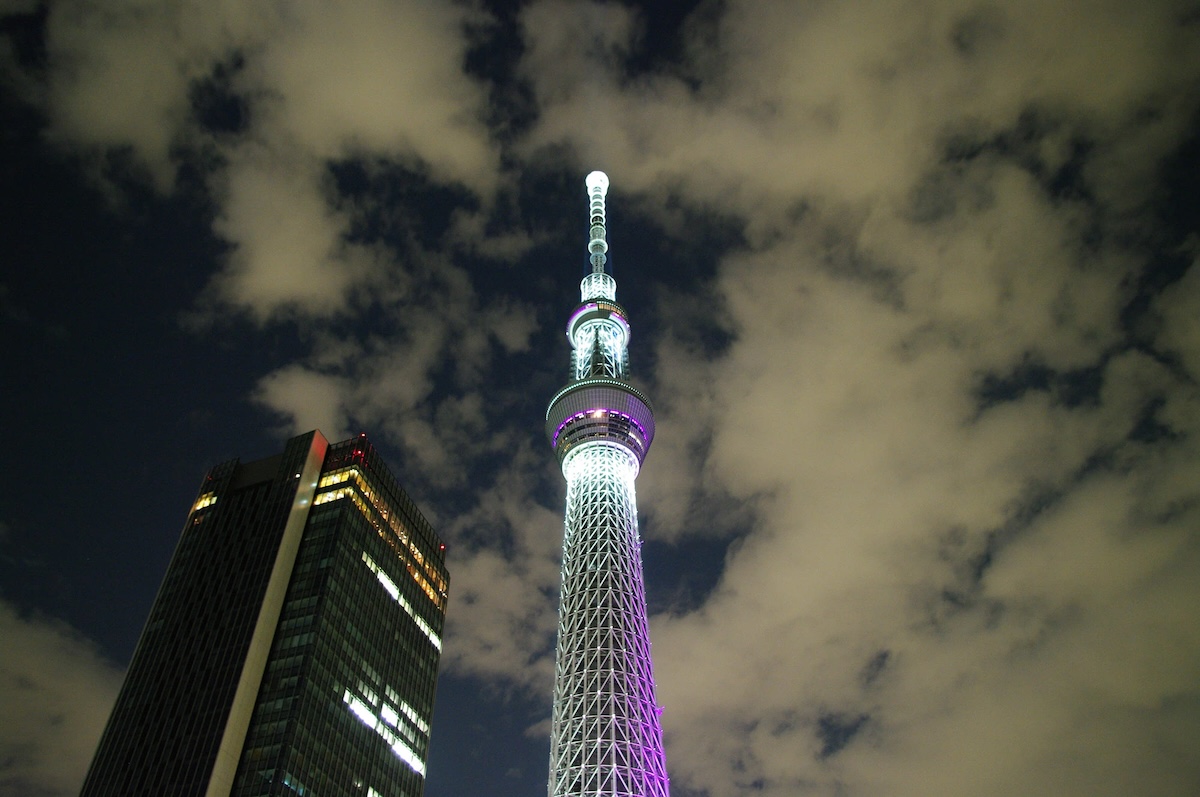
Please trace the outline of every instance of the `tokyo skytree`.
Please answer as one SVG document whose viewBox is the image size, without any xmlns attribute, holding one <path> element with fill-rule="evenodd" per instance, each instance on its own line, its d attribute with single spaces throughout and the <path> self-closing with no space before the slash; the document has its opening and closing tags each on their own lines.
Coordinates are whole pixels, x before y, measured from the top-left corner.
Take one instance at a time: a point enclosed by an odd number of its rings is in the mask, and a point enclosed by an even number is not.
<svg viewBox="0 0 1200 797">
<path fill-rule="evenodd" d="M 630 384 L 627 349 L 630 331 L 625 310 L 616 301 L 616 284 L 606 265 L 605 199 L 609 182 L 605 174 L 596 170 L 585 178 L 590 204 L 590 273 L 581 281 L 581 302 L 570 316 L 566 332 L 572 347 L 571 379 L 549 402 L 545 428 L 567 482 L 559 624 L 556 657 L 548 795 L 552 797 L 668 797 L 668 785 L 661 727 L 653 679 L 634 482 L 655 433 L 650 399 Z"/>
</svg>

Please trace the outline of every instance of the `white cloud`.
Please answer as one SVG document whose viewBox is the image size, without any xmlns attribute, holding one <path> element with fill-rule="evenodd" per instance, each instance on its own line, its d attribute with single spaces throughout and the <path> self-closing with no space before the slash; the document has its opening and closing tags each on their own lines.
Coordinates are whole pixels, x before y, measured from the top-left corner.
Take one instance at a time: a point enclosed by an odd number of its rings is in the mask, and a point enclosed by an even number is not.
<svg viewBox="0 0 1200 797">
<path fill-rule="evenodd" d="M 650 214 L 664 197 L 745 222 L 746 248 L 726 255 L 704 301 L 721 308 L 734 340 L 718 358 L 681 336 L 660 340 L 656 378 L 660 433 L 639 491 L 657 536 L 686 545 L 690 535 L 744 534 L 729 552 L 716 590 L 698 607 L 654 618 L 655 654 L 672 772 L 678 786 L 719 797 L 758 788 L 763 794 L 928 794 L 1183 793 L 1198 763 L 1174 738 L 1199 724 L 1187 668 L 1200 644 L 1184 607 L 1194 604 L 1196 453 L 1197 395 L 1166 365 L 1129 349 L 1120 316 L 1146 260 L 1104 232 L 1137 228 L 1157 186 L 1150 180 L 1194 107 L 1178 97 L 1197 66 L 1163 6 L 1133 19 L 1119 6 L 978 11 L 955 6 L 795 9 L 731 4 L 709 54 L 693 68 L 698 90 L 669 74 L 622 79 L 619 62 L 639 36 L 636 18 L 619 7 L 555 3 L 531 5 L 522 16 L 530 46 L 521 71 L 532 79 L 543 112 L 523 151 L 565 141 Z M 361 343 L 342 361 L 354 416 L 382 426 L 431 473 L 449 479 L 513 446 L 523 432 L 494 422 L 477 393 L 487 382 L 489 325 L 507 351 L 520 351 L 531 332 L 515 304 L 491 318 L 464 274 L 433 257 L 392 300 L 406 319 L 395 336 Z M 498 482 L 477 486 L 477 501 L 448 522 L 456 597 L 445 654 L 454 671 L 539 692 L 549 675 L 559 511 L 532 500 L 539 477 L 532 450 L 518 446 Z M 1196 347 L 1192 274 L 1162 295 L 1159 345 L 1190 368 Z M 452 340 L 460 393 L 442 397 L 430 376 Z M 487 226 L 478 214 L 455 224 L 480 236 Z M 1144 437 L 1148 412 L 1172 434 Z M 1175 52 L 1176 71 L 1165 70 L 1159 51 Z"/>
<path fill-rule="evenodd" d="M 319 2 L 292 3 L 258 57 L 251 58 L 243 83 L 248 92 L 270 92 L 262 104 L 261 135 L 292 143 L 322 158 L 336 158 L 357 155 L 381 155 L 402 161 L 414 157 L 429 166 L 438 181 L 460 181 L 486 195 L 496 179 L 495 155 L 483 123 L 484 91 L 461 71 L 467 45 L 461 29 L 467 16 L 454 4 L 363 0 L 335 6 Z"/>
<path fill-rule="evenodd" d="M 553 671 L 552 641 L 557 618 L 556 609 L 562 525 L 561 511 L 544 507 L 531 498 L 536 482 L 547 467 L 543 448 L 517 443 L 494 484 L 480 485 L 475 506 L 445 519 L 440 529 L 456 544 L 451 545 L 448 566 L 452 573 L 454 597 L 447 618 L 446 664 L 457 672 L 493 682 L 513 684 L 533 694 L 546 693 Z"/>
<path fill-rule="evenodd" d="M 345 403 L 346 384 L 335 375 L 312 370 L 295 363 L 268 374 L 260 380 L 254 397 L 257 402 L 287 419 L 285 432 L 288 436 L 317 428 L 330 440 L 339 440 L 349 437 Z"/>
<path fill-rule="evenodd" d="M 729 3 L 714 32 L 693 42 L 695 90 L 680 77 L 653 73 L 622 84 L 617 59 L 610 55 L 633 47 L 637 26 L 606 6 L 603 13 L 586 2 L 533 4 L 523 15 L 529 40 L 528 71 L 543 107 L 530 147 L 569 140 L 585 163 L 602 164 L 624 191 L 641 190 L 660 197 L 664 189 L 686 189 L 690 199 L 711 202 L 745 217 L 752 231 L 801 198 L 828 196 L 850 203 L 902 196 L 935 160 L 943 137 L 966 130 L 985 137 L 1010 127 L 1028 111 L 1066 112 L 1064 132 L 1077 129 L 1106 136 L 1093 168 L 1142 177 L 1190 120 L 1191 103 L 1179 100 L 1199 60 L 1177 3 L 1157 3 L 1133 9 L 1123 2 L 978 6 L 949 1 L 924 3 L 810 4 L 799 10 L 789 2 Z M 1109 179 L 1105 199 L 1129 199 L 1111 187 L 1125 188 Z M 608 20 L 584 33 L 579 29 L 596 15 Z M 603 48 L 580 45 L 601 39 Z M 1065 138 L 1052 139 L 1061 151 Z"/>
<path fill-rule="evenodd" d="M 657 346 L 658 438 L 639 485 L 653 535 L 677 542 L 740 533 L 711 596 L 654 620 L 655 656 L 675 784 L 714 797 L 742 794 L 1190 794 L 1200 772 L 1192 740 L 1200 729 L 1195 679 L 1200 433 L 1199 265 L 1160 295 L 1135 347 L 1121 315 L 1149 262 L 1130 241 L 1155 231 L 1144 210 L 1162 199 L 1157 175 L 1197 114 L 1200 47 L 1179 3 L 1002 4 L 729 2 L 706 8 L 715 23 L 689 22 L 688 61 L 668 71 L 629 75 L 622 64 L 644 35 L 636 13 L 618 5 L 556 0 L 529 4 L 520 15 L 527 46 L 520 66 L 541 114 L 505 162 L 571 158 L 609 170 L 617 197 L 678 233 L 679 205 L 740 224 L 743 239 L 695 295 L 664 299 L 667 333 Z M 370 307 L 371 333 L 317 332 L 310 355 L 264 376 L 255 397 L 300 430 L 364 425 L 398 443 L 421 476 L 475 496 L 438 521 L 451 541 L 453 588 L 445 659 L 456 671 L 546 694 L 561 514 L 538 499 L 551 462 L 529 429 L 499 415 L 511 398 L 484 392 L 498 361 L 529 348 L 537 312 L 517 295 L 486 295 L 454 257 L 466 251 L 505 261 L 531 252 L 536 224 L 488 225 L 500 173 L 498 148 L 483 125 L 484 89 L 462 73 L 464 13 L 454 7 L 365 1 L 333 9 L 307 2 L 253 14 L 227 3 L 205 16 L 194 3 L 54 6 L 48 100 L 57 135 L 93 146 L 128 147 L 163 187 L 171 183 L 176 144 L 212 148 L 217 233 L 234 247 L 211 295 L 265 323 L 284 317 L 342 320 Z M 469 192 L 483 208 L 459 211 L 443 241 L 392 253 L 346 240 L 354 224 L 382 209 L 340 198 L 327 182 L 330 161 L 355 156 Z M 232 83 L 247 103 L 248 129 L 229 136 L 204 135 L 189 117 L 187 89 L 237 53 L 245 61 Z M 733 341 L 716 356 L 671 323 L 694 305 L 720 307 Z M 487 484 L 468 484 L 468 473 L 487 462 Z"/>
<path fill-rule="evenodd" d="M 226 269 L 212 284 L 219 306 L 243 306 L 261 322 L 276 314 L 324 315 L 344 307 L 350 288 L 378 265 L 367 248 L 346 243 L 344 237 L 350 223 L 348 214 L 332 208 L 327 187 L 322 184 L 321 165 L 305 158 L 278 158 L 262 152 L 238 152 L 233 155 L 232 167 L 224 177 L 222 209 L 213 228 L 225 240 L 236 243 Z"/>
<path fill-rule="evenodd" d="M 46 34 L 50 67 L 43 99 L 52 123 L 48 134 L 66 147 L 94 154 L 102 164 L 110 153 L 125 153 L 164 193 L 172 188 L 180 161 L 189 157 L 204 163 L 218 206 L 213 232 L 233 246 L 228 266 L 214 281 L 212 316 L 227 307 L 248 311 L 260 323 L 280 313 L 324 317 L 346 308 L 352 290 L 407 264 L 368 255 L 349 244 L 355 216 L 345 211 L 325 172 L 332 163 L 356 157 L 402 167 L 435 184 L 456 184 L 486 199 L 499 182 L 497 152 L 482 119 L 486 111 L 484 88 L 462 72 L 467 44 L 462 28 L 473 14 L 451 4 L 362 0 L 333 7 L 316 2 L 246 6 L 229 2 L 122 0 L 116 4 L 72 0 L 52 5 Z M 244 129 L 214 133 L 201 126 L 193 104 L 195 90 L 220 72 L 229 103 L 240 103 Z"/>
<path fill-rule="evenodd" d="M 5 707 L 0 725 L 0 795 L 37 794 L 51 796 L 77 794 L 122 680 L 122 672 L 99 655 L 94 645 L 60 622 L 44 618 L 20 616 L 10 604 L 0 603 L 0 685 L 0 703 Z"/>
<path fill-rule="evenodd" d="M 1163 326 L 1159 334 L 1159 339 L 1164 349 L 1179 357 L 1182 365 L 1194 380 L 1200 380 L 1200 281 L 1200 261 L 1193 260 L 1191 266 L 1180 280 L 1167 288 L 1159 298 Z"/>
<path fill-rule="evenodd" d="M 513 398 L 485 392 L 486 380 L 507 354 L 526 350 L 536 314 L 524 301 L 492 295 L 485 300 L 476 292 L 466 271 L 435 255 L 415 254 L 407 274 L 379 277 L 373 296 L 378 322 L 365 338 L 327 333 L 318 336 L 305 363 L 286 366 L 261 381 L 257 398 L 263 405 L 295 420 L 288 428 L 292 433 L 308 430 L 315 419 L 326 418 L 341 430 L 351 421 L 397 442 L 427 478 L 439 480 L 445 486 L 465 483 L 475 458 L 503 451 L 516 439 L 510 425 L 493 423 Z"/>
<path fill-rule="evenodd" d="M 1156 359 L 1130 352 L 1120 314 L 1148 262 L 1118 234 L 1150 223 L 1136 214 L 1157 198 L 1155 175 L 1195 112 L 1196 42 L 1177 5 L 1063 4 L 975 8 L 956 3 L 870 5 L 731 3 L 713 32 L 698 25 L 691 72 L 625 77 L 614 54 L 635 46 L 636 23 L 609 24 L 606 49 L 570 48 L 580 16 L 540 4 L 525 12 L 531 78 L 543 108 L 528 149 L 567 142 L 585 165 L 604 164 L 619 190 L 644 193 L 646 213 L 666 197 L 744 221 L 747 250 L 725 256 L 713 291 L 736 338 L 715 361 L 680 338 L 659 345 L 660 435 L 642 481 L 676 496 L 640 493 L 673 539 L 686 539 L 692 519 L 677 497 L 727 493 L 753 507 L 756 521 L 729 554 L 717 590 L 696 610 L 656 618 L 653 633 L 671 770 L 677 785 L 716 797 L 756 790 L 765 794 L 1185 794 L 1200 763 L 1173 735 L 1200 726 L 1197 690 L 1186 678 L 1200 641 L 1186 609 L 1200 601 L 1195 583 L 1197 490 L 1194 389 Z M 1196 349 L 1191 274 L 1163 295 L 1161 345 L 1190 365 Z M 1167 432 L 1147 434 L 1147 416 Z"/>
<path fill-rule="evenodd" d="M 100 3 L 89 0 L 71 0 L 51 5 L 47 25 L 47 48 L 50 65 L 46 100 L 52 123 L 49 133 L 69 147 L 129 150 L 162 190 L 168 189 L 174 181 L 176 165 L 172 149 L 192 134 L 189 90 L 194 82 L 208 76 L 214 65 L 231 58 L 239 48 L 258 46 L 266 27 L 276 23 L 275 9 L 268 6 L 245 7 L 236 2 L 204 3 L 192 1 L 121 0 Z"/>
</svg>

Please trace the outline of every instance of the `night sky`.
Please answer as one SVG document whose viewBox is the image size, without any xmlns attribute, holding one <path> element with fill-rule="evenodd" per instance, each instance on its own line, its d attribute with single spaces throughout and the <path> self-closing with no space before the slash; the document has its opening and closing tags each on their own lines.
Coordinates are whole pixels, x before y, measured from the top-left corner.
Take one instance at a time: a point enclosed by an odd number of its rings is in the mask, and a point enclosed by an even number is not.
<svg viewBox="0 0 1200 797">
<path fill-rule="evenodd" d="M 633 378 L 655 401 L 658 431 L 638 483 L 654 656 L 674 797 L 1200 794 L 1200 5 L 1187 2 L 817 2 L 738 0 L 686 3 L 129 0 L 0 0 L 0 357 L 5 463 L 0 489 L 0 797 L 76 794 L 201 477 L 213 463 L 274 455 L 287 437 L 317 427 L 333 441 L 365 431 L 449 546 L 450 602 L 426 793 L 430 797 L 542 795 L 545 788 L 564 484 L 541 428 L 546 401 L 568 376 L 565 324 L 587 269 L 586 173 L 607 171 L 610 262 L 631 321 Z"/>
</svg>

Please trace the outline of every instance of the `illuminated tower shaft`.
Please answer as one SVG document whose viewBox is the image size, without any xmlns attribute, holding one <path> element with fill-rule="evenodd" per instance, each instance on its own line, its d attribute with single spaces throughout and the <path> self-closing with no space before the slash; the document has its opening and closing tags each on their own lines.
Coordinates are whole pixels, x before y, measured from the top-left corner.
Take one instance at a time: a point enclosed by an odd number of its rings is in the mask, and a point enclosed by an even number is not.
<svg viewBox="0 0 1200 797">
<path fill-rule="evenodd" d="M 548 794 L 552 797 L 668 797 L 668 782 L 652 670 L 635 495 L 635 479 L 655 432 L 650 400 L 627 382 L 629 328 L 624 310 L 615 302 L 615 279 L 606 271 L 605 206 L 608 178 L 595 171 L 586 180 L 591 209 L 591 272 L 581 283 L 581 303 L 568 321 L 567 334 L 572 346 L 572 380 L 555 395 L 548 407 L 546 429 L 567 481 L 567 491 Z"/>
</svg>

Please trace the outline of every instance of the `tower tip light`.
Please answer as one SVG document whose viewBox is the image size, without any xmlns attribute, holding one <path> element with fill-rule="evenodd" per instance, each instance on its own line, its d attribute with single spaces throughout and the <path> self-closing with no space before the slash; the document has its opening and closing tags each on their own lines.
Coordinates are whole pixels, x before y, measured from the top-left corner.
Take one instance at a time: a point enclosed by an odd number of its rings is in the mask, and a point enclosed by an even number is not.
<svg viewBox="0 0 1200 797">
<path fill-rule="evenodd" d="M 601 171 L 593 171 L 587 176 L 585 181 L 589 195 L 594 193 L 595 189 L 599 188 L 602 195 L 606 195 L 609 185 L 609 180 L 606 174 Z"/>
</svg>

